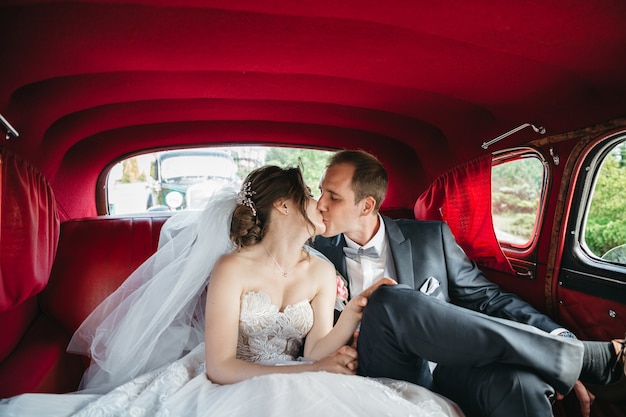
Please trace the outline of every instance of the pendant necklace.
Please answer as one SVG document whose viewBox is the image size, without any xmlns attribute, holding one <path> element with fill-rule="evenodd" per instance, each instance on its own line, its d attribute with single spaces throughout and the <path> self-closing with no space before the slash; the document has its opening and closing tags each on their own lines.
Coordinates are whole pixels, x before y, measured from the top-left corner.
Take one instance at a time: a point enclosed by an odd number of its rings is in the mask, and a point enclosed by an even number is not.
<svg viewBox="0 0 626 417">
<path fill-rule="evenodd" d="M 292 273 L 295 269 L 299 263 L 299 262 L 290 270 L 289 271 L 285 271 L 270 252 L 267 248 L 262 242 L 261 244 L 267 253 L 282 273 L 284 278 L 287 278 L 288 274 Z"/>
</svg>

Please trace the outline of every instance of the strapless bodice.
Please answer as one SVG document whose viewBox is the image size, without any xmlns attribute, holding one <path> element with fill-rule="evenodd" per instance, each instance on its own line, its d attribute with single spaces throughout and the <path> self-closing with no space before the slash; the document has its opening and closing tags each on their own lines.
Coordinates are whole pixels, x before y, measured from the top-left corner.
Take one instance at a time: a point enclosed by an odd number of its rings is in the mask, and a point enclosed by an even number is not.
<svg viewBox="0 0 626 417">
<path fill-rule="evenodd" d="M 308 299 L 286 307 L 281 312 L 278 306 L 271 303 L 271 298 L 266 293 L 258 292 L 248 292 L 241 297 L 241 308 L 239 324 L 239 334 L 237 350 L 237 357 L 250 362 L 281 362 L 294 360 L 300 355 L 304 339 L 313 325 L 313 311 Z"/>
</svg>

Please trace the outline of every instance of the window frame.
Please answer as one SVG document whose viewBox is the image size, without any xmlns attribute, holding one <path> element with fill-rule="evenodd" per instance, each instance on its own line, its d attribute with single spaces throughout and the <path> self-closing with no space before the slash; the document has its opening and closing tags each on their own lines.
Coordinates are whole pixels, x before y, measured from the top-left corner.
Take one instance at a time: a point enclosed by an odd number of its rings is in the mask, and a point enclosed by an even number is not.
<svg viewBox="0 0 626 417">
<path fill-rule="evenodd" d="M 534 226 L 529 240 L 526 245 L 518 245 L 498 239 L 498 242 L 502 250 L 508 258 L 521 259 L 532 261 L 536 261 L 536 250 L 539 240 L 538 238 L 545 218 L 548 201 L 548 197 L 552 181 L 552 174 L 548 160 L 544 154 L 540 149 L 530 146 L 522 146 L 498 151 L 493 153 L 492 170 L 497 165 L 518 160 L 525 158 L 537 158 L 543 167 L 543 175 L 539 200 Z M 493 188 L 491 197 L 493 200 Z"/>
<path fill-rule="evenodd" d="M 581 249 L 580 240 L 581 222 L 588 203 L 592 173 L 590 167 L 591 161 L 599 155 L 603 149 L 609 148 L 611 142 L 615 143 L 619 138 L 626 138 L 626 129 L 621 128 L 601 135 L 585 146 L 574 166 L 572 188 L 568 188 L 565 210 L 567 221 L 561 236 L 563 240 L 561 254 L 561 259 L 558 263 L 558 286 L 593 296 L 618 302 L 623 304 L 626 297 L 626 266 L 610 262 L 597 257 L 590 257 Z"/>
<path fill-rule="evenodd" d="M 609 261 L 595 254 L 588 248 L 584 239 L 588 216 L 600 169 L 613 148 L 620 142 L 626 142 L 626 129 L 602 137 L 592 143 L 581 160 L 581 165 L 578 171 L 583 178 L 579 179 L 573 194 L 573 201 L 580 201 L 579 207 L 571 218 L 568 227 L 568 235 L 572 237 L 567 239 L 566 248 L 571 254 L 574 261 L 588 268 L 600 269 L 609 272 L 626 273 L 626 265 Z M 626 275 L 622 281 L 626 284 Z"/>
</svg>

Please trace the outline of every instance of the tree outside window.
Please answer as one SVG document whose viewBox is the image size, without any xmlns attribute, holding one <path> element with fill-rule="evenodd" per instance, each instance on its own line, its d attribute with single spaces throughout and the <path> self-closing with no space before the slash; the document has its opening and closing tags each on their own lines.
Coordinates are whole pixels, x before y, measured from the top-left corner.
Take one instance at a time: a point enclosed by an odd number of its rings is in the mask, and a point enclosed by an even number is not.
<svg viewBox="0 0 626 417">
<path fill-rule="evenodd" d="M 524 153 L 495 163 L 492 169 L 492 214 L 494 227 L 498 240 L 511 246 L 523 248 L 531 245 L 540 212 L 545 172 L 544 163 L 533 153 Z"/>
<path fill-rule="evenodd" d="M 612 262 L 626 264 L 626 141 L 622 140 L 609 151 L 599 165 L 584 227 L 583 240 L 584 245 L 593 255 Z"/>
</svg>

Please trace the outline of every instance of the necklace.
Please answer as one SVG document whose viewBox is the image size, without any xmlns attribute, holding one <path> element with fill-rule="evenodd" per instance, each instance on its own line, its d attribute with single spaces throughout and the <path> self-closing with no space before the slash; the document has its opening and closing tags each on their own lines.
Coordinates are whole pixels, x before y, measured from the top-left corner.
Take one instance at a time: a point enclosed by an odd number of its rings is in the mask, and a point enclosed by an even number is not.
<svg viewBox="0 0 626 417">
<path fill-rule="evenodd" d="M 288 274 L 289 274 L 294 271 L 297 266 L 299 262 L 292 268 L 288 271 L 285 271 L 263 243 L 261 243 L 262 246 L 278 268 L 279 268 L 282 273 L 284 278 L 287 278 Z"/>
</svg>

